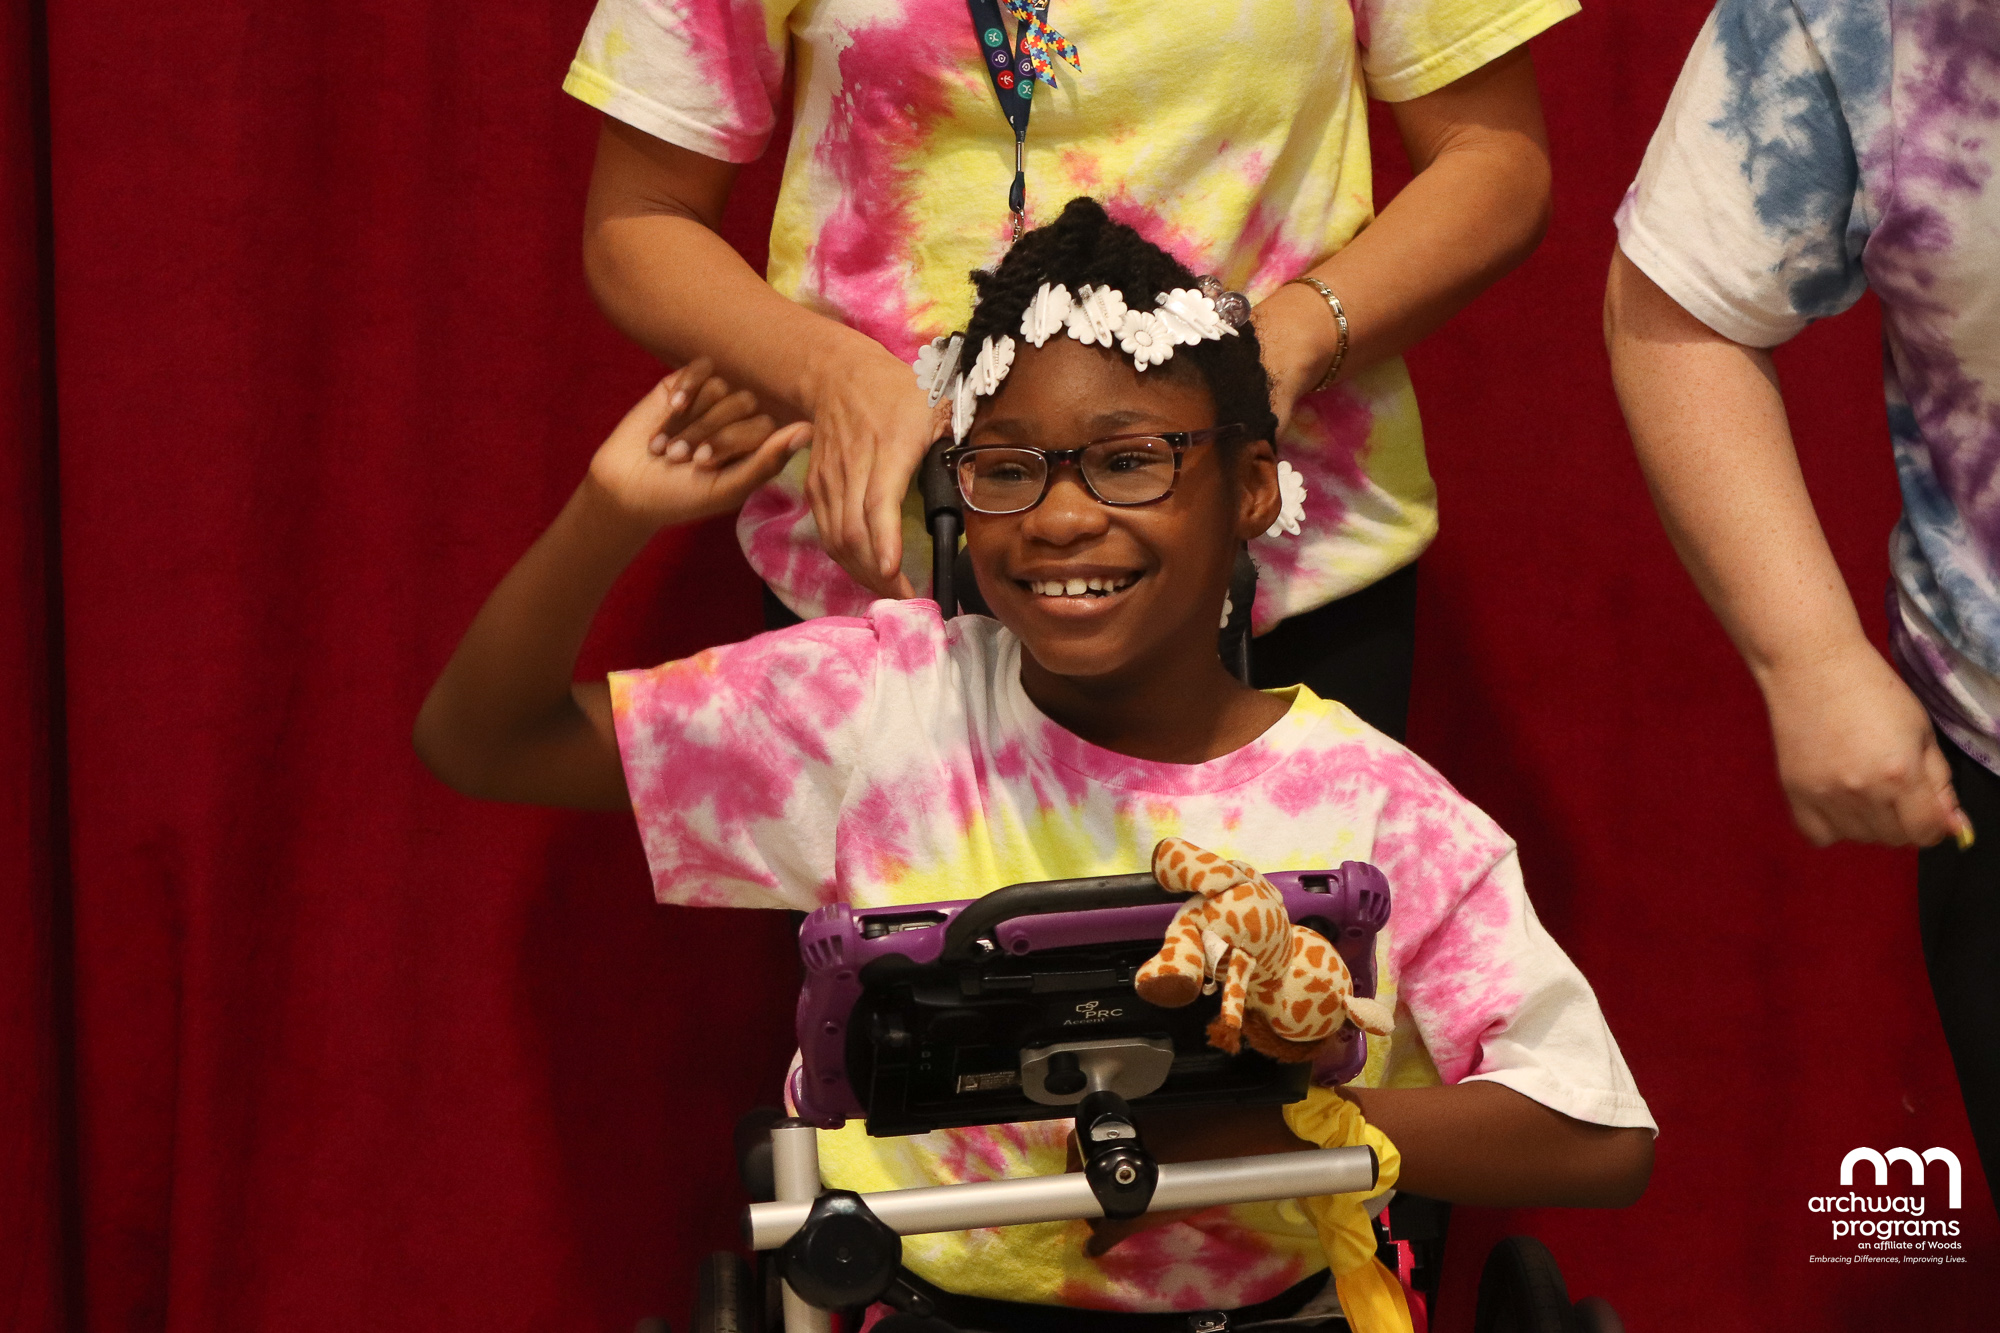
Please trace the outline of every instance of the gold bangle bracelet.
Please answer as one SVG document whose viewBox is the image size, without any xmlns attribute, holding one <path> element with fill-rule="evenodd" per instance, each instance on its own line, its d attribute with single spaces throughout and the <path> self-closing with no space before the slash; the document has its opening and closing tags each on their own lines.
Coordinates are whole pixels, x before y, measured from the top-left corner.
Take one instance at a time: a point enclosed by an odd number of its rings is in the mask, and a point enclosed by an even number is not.
<svg viewBox="0 0 2000 1333">
<path fill-rule="evenodd" d="M 1327 304 L 1337 324 L 1338 338 L 1336 349 L 1326 374 L 1312 392 L 1321 392 L 1333 383 L 1340 370 L 1349 349 L 1350 331 L 1348 318 L 1338 297 L 1320 280 L 1311 276 L 1302 276 L 1287 281 L 1286 285 L 1296 284 L 1308 286 L 1317 292 Z"/>
</svg>

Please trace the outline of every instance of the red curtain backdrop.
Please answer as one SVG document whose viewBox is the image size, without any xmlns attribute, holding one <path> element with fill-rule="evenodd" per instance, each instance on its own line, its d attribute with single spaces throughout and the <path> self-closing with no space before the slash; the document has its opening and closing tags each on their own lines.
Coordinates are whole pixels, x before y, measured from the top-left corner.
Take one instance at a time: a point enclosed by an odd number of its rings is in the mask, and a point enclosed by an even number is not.
<svg viewBox="0 0 2000 1333">
<path fill-rule="evenodd" d="M 596 120 L 556 90 L 589 0 L 526 6 L 9 3 L 0 26 L 0 567 L 0 865 L 0 1319 L 16 1330 L 627 1329 L 642 1312 L 685 1313 L 696 1255 L 735 1237 L 729 1122 L 771 1092 L 787 1057 L 794 970 L 780 917 L 654 907 L 630 821 L 472 804 L 430 780 L 406 740 L 418 701 L 481 597 L 560 504 L 597 440 L 657 371 L 594 312 L 580 276 L 578 230 Z M 1443 500 L 1444 534 L 1424 563 L 1414 745 L 1518 836 L 1540 913 L 1589 974 L 1664 1129 L 1651 1191 L 1624 1213 L 1458 1213 L 1443 1328 L 1465 1329 L 1483 1248 L 1510 1229 L 1548 1238 L 1579 1292 L 1610 1296 L 1636 1329 L 1988 1327 L 2000 1247 L 1919 962 L 1909 853 L 1806 849 L 1785 818 L 1756 693 L 1659 533 L 1609 389 L 1597 320 L 1611 221 L 1702 8 L 1601 1 L 1536 44 L 1557 166 L 1557 222 L 1537 257 L 1412 357 Z M 1856 595 L 1876 628 L 1894 506 L 1872 313 L 1865 308 L 1803 337 L 1781 359 L 1813 489 Z M 1807 1198 L 1832 1191 L 1847 1149 L 1947 1146 L 1966 1164 L 1963 1266 L 1809 1265 L 1837 1248 Z M 617 594 L 586 665 L 647 663 L 756 630 L 756 587 L 722 524 L 664 538 Z M 747 172 L 727 230 L 759 263 L 777 163 Z"/>
</svg>

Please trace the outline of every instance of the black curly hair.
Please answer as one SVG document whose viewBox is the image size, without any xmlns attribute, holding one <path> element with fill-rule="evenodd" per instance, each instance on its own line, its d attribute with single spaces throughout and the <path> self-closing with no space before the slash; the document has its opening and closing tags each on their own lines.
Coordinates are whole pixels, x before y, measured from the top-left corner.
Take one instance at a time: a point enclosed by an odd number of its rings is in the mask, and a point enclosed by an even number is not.
<svg viewBox="0 0 2000 1333">
<path fill-rule="evenodd" d="M 1074 295 L 1085 285 L 1108 286 L 1122 293 L 1132 309 L 1152 309 L 1154 295 L 1199 285 L 1197 275 L 1129 226 L 1113 221 L 1097 200 L 1082 195 L 1069 201 L 1055 220 L 1025 233 L 995 268 L 971 273 L 978 296 L 966 333 L 967 365 L 986 337 L 1018 336 L 1024 312 L 1043 283 L 1062 284 Z M 1200 377 L 1214 400 L 1217 424 L 1241 423 L 1249 428 L 1249 438 L 1276 442 L 1276 421 L 1270 405 L 1270 387 L 1254 328 L 1246 322 L 1235 335 L 1177 347 L 1173 356 L 1143 373 L 1164 378 Z"/>
</svg>

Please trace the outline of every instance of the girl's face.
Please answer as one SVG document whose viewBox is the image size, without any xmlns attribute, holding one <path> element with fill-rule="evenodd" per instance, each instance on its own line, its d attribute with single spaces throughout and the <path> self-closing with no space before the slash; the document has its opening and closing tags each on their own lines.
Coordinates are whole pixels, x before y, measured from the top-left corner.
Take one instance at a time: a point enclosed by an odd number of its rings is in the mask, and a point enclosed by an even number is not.
<svg viewBox="0 0 2000 1333">
<path fill-rule="evenodd" d="M 1214 442 L 1187 448 L 1177 484 L 1167 499 L 1137 507 L 1107 507 L 1088 494 L 1073 464 L 1056 467 L 1045 498 L 1031 511 L 1005 515 L 965 513 L 967 544 L 981 590 L 995 616 L 1018 635 L 1038 664 L 1058 676 L 1096 680 L 1160 669 L 1182 658 L 1215 660 L 1217 628 L 1236 548 L 1275 520 L 1279 502 L 1274 456 L 1267 441 L 1239 444 L 1232 459 Z M 1141 375 L 1123 355 L 1058 335 L 1039 348 L 1023 344 L 999 393 L 984 405 L 965 443 L 1065 449 L 1112 435 L 1197 430 L 1216 425 L 1212 396 L 1198 379 Z M 1068 593 L 1080 581 L 1099 589 Z"/>
</svg>

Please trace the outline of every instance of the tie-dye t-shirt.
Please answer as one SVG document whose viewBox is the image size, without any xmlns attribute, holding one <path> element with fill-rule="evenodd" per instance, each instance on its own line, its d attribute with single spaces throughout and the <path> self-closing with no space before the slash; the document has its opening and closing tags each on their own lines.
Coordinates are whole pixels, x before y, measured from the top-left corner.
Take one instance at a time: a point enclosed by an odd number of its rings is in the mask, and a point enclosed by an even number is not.
<svg viewBox="0 0 2000 1333">
<path fill-rule="evenodd" d="M 1653 1125 L 1587 982 L 1535 919 L 1510 839 L 1419 759 L 1345 710 L 1298 688 L 1286 715 L 1255 742 L 1206 764 L 1180 765 L 1132 759 L 1088 744 L 1043 716 L 1022 690 L 1020 641 L 983 616 L 942 620 L 933 602 L 875 602 L 862 618 L 824 618 L 610 681 L 618 742 L 658 898 L 671 903 L 810 909 L 837 900 L 870 907 L 975 897 L 1012 883 L 1144 870 L 1157 840 L 1171 834 L 1272 871 L 1372 861 L 1388 876 L 1394 906 L 1377 951 L 1379 998 L 1396 1013 L 1392 1037 L 1372 1042 L 1363 1084 L 1417 1086 L 1475 1078 L 1496 1081 L 1580 1120 L 1615 1126 Z M 906 1238 L 905 1263 L 946 1290 L 1005 1299 L 1123 1310 L 1231 1308 L 1267 1299 L 1325 1265 L 1311 1222 L 1290 1201 L 1209 1211 L 1120 1244 L 1098 1261 L 1084 1256 L 1085 1223 L 1060 1223 Z M 1068 1122 L 1058 1120 L 891 1139 L 868 1138 L 859 1122 L 820 1137 L 827 1183 L 863 1191 L 1062 1171 Z"/>
<path fill-rule="evenodd" d="M 788 71 L 795 85 L 791 139 L 771 236 L 769 280 L 778 292 L 863 331 L 907 361 L 932 337 L 965 326 L 972 303 L 968 272 L 996 264 L 1009 243 L 1014 141 L 982 62 L 987 53 L 963 0 L 600 0 L 564 87 L 589 104 L 656 137 L 720 160 L 745 163 L 764 152 Z M 1366 99 L 1410 100 L 1464 76 L 1577 10 L 1576 0 L 1367 0 L 1174 7 L 1107 0 L 1056 0 L 1048 20 L 1079 48 L 1082 73 L 1056 60 L 1057 87 L 1035 95 L 1025 153 L 1030 221 L 1051 219 L 1066 199 L 1086 193 L 1186 264 L 1259 300 L 1342 247 L 1373 218 Z M 1262 571 L 1254 619 L 1259 629 L 1377 580 L 1414 559 L 1435 535 L 1436 505 L 1409 376 L 1398 359 L 1302 401 L 1278 444 L 1309 485 L 1304 536 L 1252 543 Z M 800 614 L 857 613 L 873 598 L 822 553 L 803 492 L 804 455 L 743 508 L 738 531 L 751 566 Z M 928 541 L 914 497 L 906 508 L 904 571 L 920 591 L 929 585 Z"/>
<path fill-rule="evenodd" d="M 1892 649 L 1900 667 L 1944 731 L 1989 768 L 2000 769 L 2000 410 L 2000 44 L 2000 7 L 1974 0 L 1722 0 L 1698 38 L 1618 220 L 1622 250 L 1667 293 L 1718 333 L 1750 346 L 1770 347 L 1875 290 L 1882 304 L 1888 427 L 1905 508 L 1890 537 Z"/>
</svg>

